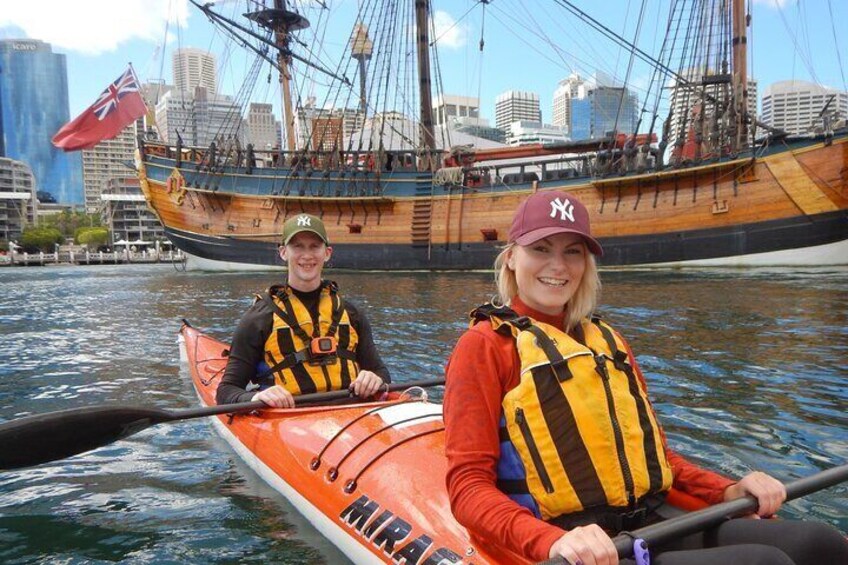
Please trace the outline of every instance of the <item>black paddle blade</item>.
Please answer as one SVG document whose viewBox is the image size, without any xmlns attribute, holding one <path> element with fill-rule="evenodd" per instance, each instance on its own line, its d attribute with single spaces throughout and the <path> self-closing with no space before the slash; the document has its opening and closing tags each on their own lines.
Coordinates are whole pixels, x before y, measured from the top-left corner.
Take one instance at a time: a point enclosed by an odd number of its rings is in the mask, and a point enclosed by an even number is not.
<svg viewBox="0 0 848 565">
<path fill-rule="evenodd" d="M 154 424 L 174 419 L 170 413 L 161 409 L 113 406 L 78 408 L 25 417 L 0 424 L 0 471 L 20 468 L 60 459 L 88 451 L 134 434 Z"/>
</svg>

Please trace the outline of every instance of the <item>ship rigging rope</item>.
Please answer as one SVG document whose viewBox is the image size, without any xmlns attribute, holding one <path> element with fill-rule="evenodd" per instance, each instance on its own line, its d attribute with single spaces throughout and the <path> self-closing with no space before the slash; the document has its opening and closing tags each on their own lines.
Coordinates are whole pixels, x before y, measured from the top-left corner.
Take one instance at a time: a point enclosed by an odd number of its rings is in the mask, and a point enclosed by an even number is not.
<svg viewBox="0 0 848 565">
<path fill-rule="evenodd" d="M 839 68 L 843 86 L 843 91 L 848 91 L 848 85 L 846 85 L 846 80 L 842 63 L 837 34 L 835 28 L 835 21 L 831 4 L 831 0 L 828 0 L 828 7 L 832 32 L 834 41 L 834 47 L 836 52 L 838 65 Z"/>
<path fill-rule="evenodd" d="M 648 102 L 652 95 L 654 100 L 653 107 L 651 111 L 651 121 L 646 133 L 647 133 L 646 144 L 650 145 L 659 111 L 659 105 L 662 98 L 662 89 L 658 88 L 656 94 L 653 94 L 655 84 L 663 84 L 668 76 L 663 73 L 659 67 L 653 67 L 651 77 L 638 119 L 634 134 L 639 133 L 644 114 L 648 112 Z M 663 60 L 667 52 L 667 44 L 670 34 L 673 18 L 671 14 L 667 22 L 662 44 L 660 50 L 659 60 Z M 673 0 L 671 11 L 673 15 L 673 7 L 677 0 Z M 659 31 L 660 27 L 658 25 L 655 32 Z M 656 45 L 656 36 L 654 43 Z"/>
<path fill-rule="evenodd" d="M 525 23 L 522 23 L 516 15 L 508 13 L 497 5 L 492 5 L 493 10 L 502 12 L 503 17 L 499 17 L 496 13 L 491 13 L 490 16 L 500 23 L 503 29 L 511 34 L 520 41 L 527 47 L 534 51 L 541 57 L 547 60 L 557 66 L 561 65 L 572 72 L 574 71 L 574 67 L 569 63 L 565 56 L 568 55 L 579 61 L 579 58 L 563 50 L 536 27 Z M 515 29 L 515 23 L 522 27 L 528 33 L 535 36 L 542 41 L 548 44 L 554 51 L 559 58 L 559 62 L 551 57 L 550 54 L 540 49 L 534 44 L 527 40 L 523 33 L 518 33 Z M 588 61 L 583 64 L 589 65 Z"/>
<path fill-rule="evenodd" d="M 620 97 L 613 128 L 614 136 L 618 131 L 618 127 L 625 99 L 628 93 L 628 87 L 635 58 L 635 45 L 638 43 L 644 18 L 646 3 L 647 0 L 642 0 L 642 4 L 637 22 L 636 29 L 634 33 L 633 47 L 630 52 L 630 56 L 628 66 L 622 86 L 622 92 Z M 628 129 L 634 124 L 628 124 Z M 629 2 L 628 7 L 629 10 Z"/>
<path fill-rule="evenodd" d="M 433 66 L 431 70 L 431 77 L 435 77 L 435 95 L 443 99 L 444 87 L 440 70 L 440 66 L 438 45 L 433 45 L 428 48 L 432 53 Z M 446 120 L 441 129 L 441 143 L 443 148 L 449 150 L 452 145 L 448 124 Z M 431 34 L 435 35 L 435 21 L 431 16 L 430 23 Z M 430 120 L 432 128 L 436 128 L 437 126 L 434 120 Z M 430 151 L 437 151 L 438 147 L 436 146 L 429 148 Z M 433 131 L 432 137 L 437 145 L 435 131 Z"/>
<path fill-rule="evenodd" d="M 781 3 L 776 0 L 774 2 L 786 31 L 793 43 L 795 50 L 795 54 L 798 55 L 815 83 L 821 85 L 821 83 L 816 74 L 813 68 L 811 58 L 809 54 L 802 51 L 797 35 L 790 27 L 787 21 L 786 16 L 783 10 Z M 800 28 L 806 20 L 802 9 L 802 3 L 798 1 L 798 15 L 796 19 Z M 794 80 L 794 69 L 795 59 L 793 56 L 793 71 L 792 76 Z M 802 27 L 803 31 L 807 27 Z"/>
<path fill-rule="evenodd" d="M 589 55 L 595 61 L 585 61 L 573 53 L 566 51 L 547 38 L 544 40 L 558 52 L 563 63 L 570 73 L 576 73 L 575 66 L 570 63 L 569 58 L 586 68 L 604 69 L 611 57 L 602 55 L 596 48 L 596 42 L 589 37 L 584 26 L 564 26 L 562 22 L 564 20 L 559 13 L 555 15 L 548 13 L 546 6 L 542 5 L 540 9 L 543 21 L 553 23 L 560 31 L 561 37 L 569 38 L 571 44 L 581 45 L 582 48 L 588 50 Z M 613 69 L 605 68 L 611 76 L 616 76 Z M 532 26 L 534 30 L 542 27 L 537 24 Z M 523 13 L 518 13 L 515 17 L 523 17 Z M 575 33 L 581 37 L 575 38 Z"/>
</svg>

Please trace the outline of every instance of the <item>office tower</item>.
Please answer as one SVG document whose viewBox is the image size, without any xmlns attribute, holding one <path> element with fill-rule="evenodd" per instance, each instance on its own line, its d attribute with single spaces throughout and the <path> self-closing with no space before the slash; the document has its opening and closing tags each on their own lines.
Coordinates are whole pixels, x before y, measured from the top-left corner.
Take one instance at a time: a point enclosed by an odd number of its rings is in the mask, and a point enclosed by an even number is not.
<svg viewBox="0 0 848 565">
<path fill-rule="evenodd" d="M 109 181 L 115 178 L 126 177 L 131 171 L 136 144 L 137 123 L 135 122 L 124 128 L 114 139 L 102 141 L 92 148 L 82 150 L 83 172 L 83 179 L 85 198 L 85 212 L 90 213 L 95 213 L 99 211 L 102 205 L 101 194 Z"/>
<path fill-rule="evenodd" d="M 104 186 L 100 196 L 101 201 L 99 209 L 103 223 L 108 227 L 113 239 L 113 243 L 117 241 L 139 242 L 143 243 L 166 239 L 163 226 L 156 215 L 147 205 L 139 185 L 138 177 L 124 175 L 110 179 Z"/>
<path fill-rule="evenodd" d="M 36 195 L 36 184 L 31 170 L 25 163 L 7 158 L 0 157 L 0 240 L 10 241 L 19 239 L 24 228 L 33 225 L 37 216 L 38 202 Z"/>
<path fill-rule="evenodd" d="M 163 139 L 166 143 L 175 144 L 179 136 L 184 146 L 208 147 L 214 140 L 221 146 L 222 142 L 237 141 L 241 142 L 243 135 L 242 128 L 241 107 L 229 96 L 208 94 L 204 87 L 196 87 L 193 92 L 174 90 L 166 93 L 160 100 L 156 107 L 156 121 Z"/>
<path fill-rule="evenodd" d="M 560 82 L 553 96 L 553 102 L 552 125 L 561 127 L 565 129 L 566 134 L 570 135 L 571 113 L 571 100 L 577 96 L 579 87 L 586 81 L 579 74 L 575 73 Z"/>
<path fill-rule="evenodd" d="M 824 126 L 823 118 L 826 116 L 832 126 L 838 120 L 848 119 L 848 93 L 802 81 L 782 81 L 770 85 L 765 89 L 762 106 L 762 120 L 773 127 L 795 134 L 808 133 Z"/>
<path fill-rule="evenodd" d="M 570 124 L 568 128 L 571 140 L 599 139 L 605 137 L 613 132 L 629 134 L 635 132 L 638 115 L 638 98 L 628 90 L 622 87 L 604 85 L 599 81 L 582 83 L 577 89 L 577 95 L 570 100 Z"/>
<path fill-rule="evenodd" d="M 564 143 L 568 140 L 564 127 L 523 120 L 520 120 L 509 124 L 509 135 L 506 141 L 509 145 L 543 144 Z"/>
<path fill-rule="evenodd" d="M 193 92 L 196 87 L 204 87 L 210 95 L 215 95 L 217 91 L 217 74 L 215 57 L 211 53 L 195 48 L 182 48 L 174 51 L 172 56 L 173 78 L 176 89 L 185 92 Z"/>
<path fill-rule="evenodd" d="M 508 91 L 499 95 L 496 99 L 495 109 L 496 121 L 496 127 L 506 131 L 509 125 L 514 122 L 521 121 L 541 122 L 542 120 L 538 94 L 530 92 L 514 91 Z"/>
<path fill-rule="evenodd" d="M 250 103 L 246 123 L 246 138 L 247 142 L 253 145 L 256 150 L 265 150 L 280 146 L 277 145 L 277 122 L 274 117 L 272 105 L 263 103 Z"/>
<path fill-rule="evenodd" d="M 490 126 L 488 119 L 479 117 L 479 98 L 445 94 L 437 96 L 433 104 L 435 126 L 443 126 L 449 131 L 459 132 L 501 143 L 505 142 L 505 131 Z"/>
<path fill-rule="evenodd" d="M 434 119 L 435 125 L 441 125 L 450 121 L 456 124 L 469 125 L 479 125 L 479 98 L 446 94 L 437 96 L 433 101 Z"/>
<path fill-rule="evenodd" d="M 53 53 L 50 45 L 39 40 L 0 40 L 0 155 L 25 163 L 29 166 L 41 191 L 50 192 L 57 202 L 64 204 L 81 204 L 83 200 L 82 169 L 80 155 L 76 152 L 66 153 L 52 145 L 51 138 L 69 119 L 67 76 L 65 55 Z"/>
</svg>

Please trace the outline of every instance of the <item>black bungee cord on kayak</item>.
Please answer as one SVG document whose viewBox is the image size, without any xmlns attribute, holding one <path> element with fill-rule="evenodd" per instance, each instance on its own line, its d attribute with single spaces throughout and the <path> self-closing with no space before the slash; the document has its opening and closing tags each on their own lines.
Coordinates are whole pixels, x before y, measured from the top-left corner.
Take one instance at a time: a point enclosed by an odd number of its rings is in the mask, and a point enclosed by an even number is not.
<svg viewBox="0 0 848 565">
<path fill-rule="evenodd" d="M 331 437 L 318 454 L 310 463 L 310 470 L 315 471 L 320 467 L 323 456 L 326 451 L 332 443 L 351 427 L 364 418 L 381 410 L 401 404 L 412 402 L 412 399 L 403 399 L 389 405 L 378 406 L 361 414 L 346 424 L 341 428 Z"/>
</svg>

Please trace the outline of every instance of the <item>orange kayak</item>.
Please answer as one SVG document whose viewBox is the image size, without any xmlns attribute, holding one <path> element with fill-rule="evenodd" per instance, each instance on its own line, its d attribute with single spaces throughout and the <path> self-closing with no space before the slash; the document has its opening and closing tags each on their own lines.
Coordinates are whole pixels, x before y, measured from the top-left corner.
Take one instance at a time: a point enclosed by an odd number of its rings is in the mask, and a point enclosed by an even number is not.
<svg viewBox="0 0 848 565">
<path fill-rule="evenodd" d="M 427 401 L 423 389 L 411 389 L 390 400 L 346 405 L 264 410 L 258 413 L 211 417 L 216 429 L 246 463 L 296 507 L 329 540 L 356 563 L 405 563 L 411 565 L 511 563 L 528 563 L 518 555 L 475 543 L 452 516 L 445 484 L 444 427 L 441 404 Z M 195 388 L 203 405 L 214 405 L 216 389 L 226 364 L 226 344 L 206 336 L 188 325 L 181 328 L 183 361 L 187 361 Z"/>
</svg>

